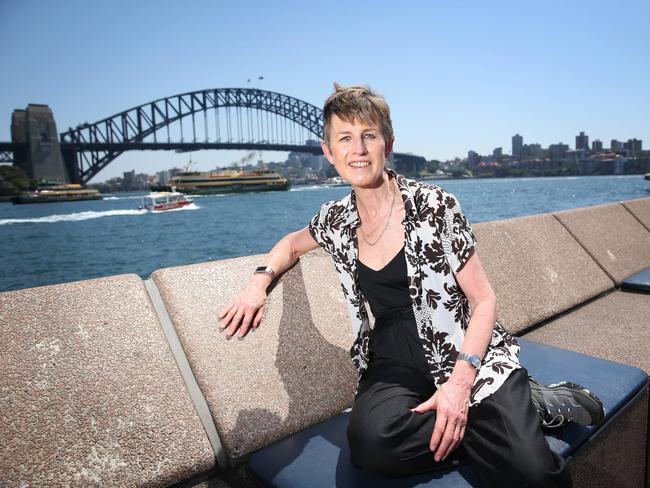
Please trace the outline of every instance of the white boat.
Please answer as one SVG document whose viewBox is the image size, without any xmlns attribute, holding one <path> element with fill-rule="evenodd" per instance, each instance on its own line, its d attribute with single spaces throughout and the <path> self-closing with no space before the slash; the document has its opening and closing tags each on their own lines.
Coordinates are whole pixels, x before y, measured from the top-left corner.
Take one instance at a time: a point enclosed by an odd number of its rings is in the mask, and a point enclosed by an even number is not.
<svg viewBox="0 0 650 488">
<path fill-rule="evenodd" d="M 342 178 L 338 176 L 330 178 L 329 178 L 323 183 L 327 186 L 333 187 L 346 186 L 351 186 L 346 181 L 342 180 Z"/>
<path fill-rule="evenodd" d="M 154 192 L 142 197 L 142 204 L 139 209 L 155 212 L 174 210 L 182 208 L 192 204 L 193 200 L 189 197 L 183 194 L 176 192 Z"/>
</svg>

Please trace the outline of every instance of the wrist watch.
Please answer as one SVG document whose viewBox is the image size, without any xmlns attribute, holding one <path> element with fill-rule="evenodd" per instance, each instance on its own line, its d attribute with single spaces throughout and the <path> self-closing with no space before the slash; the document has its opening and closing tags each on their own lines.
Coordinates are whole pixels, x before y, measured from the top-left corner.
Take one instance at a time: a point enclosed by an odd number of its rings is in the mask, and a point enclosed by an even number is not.
<svg viewBox="0 0 650 488">
<path fill-rule="evenodd" d="M 481 361 L 479 357 L 478 356 L 469 354 L 465 352 L 459 352 L 457 358 L 457 360 L 461 360 L 469 362 L 477 371 L 479 369 L 481 365 Z"/>
<path fill-rule="evenodd" d="M 261 274 L 261 273 L 270 275 L 271 279 L 271 280 L 275 279 L 275 274 L 271 267 L 269 266 L 260 266 L 255 269 L 254 274 Z"/>
</svg>

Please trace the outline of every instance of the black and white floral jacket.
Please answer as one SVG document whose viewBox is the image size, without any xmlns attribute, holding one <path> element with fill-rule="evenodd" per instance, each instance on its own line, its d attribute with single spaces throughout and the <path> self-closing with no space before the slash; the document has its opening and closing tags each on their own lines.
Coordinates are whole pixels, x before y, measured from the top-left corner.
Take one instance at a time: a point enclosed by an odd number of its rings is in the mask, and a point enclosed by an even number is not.
<svg viewBox="0 0 650 488">
<path fill-rule="evenodd" d="M 437 186 L 418 182 L 399 175 L 391 169 L 386 170 L 396 178 L 405 207 L 404 225 L 406 238 L 405 249 L 410 294 L 420 340 L 436 387 L 447 381 L 453 369 L 457 355 L 462 345 L 471 314 L 469 302 L 455 278 L 455 274 L 469 258 L 474 250 L 475 240 L 472 230 L 454 195 Z M 356 339 L 350 352 L 360 378 L 369 365 L 368 347 L 370 332 L 370 324 L 364 298 L 359 286 L 357 272 L 358 246 L 355 229 L 361 225 L 357 210 L 354 190 L 341 200 L 325 203 L 310 222 L 309 229 L 312 236 L 333 258 L 347 303 Z M 471 392 L 470 405 L 474 405 L 498 390 L 513 370 L 519 368 L 519 345 L 496 321 L 491 340 Z"/>
</svg>

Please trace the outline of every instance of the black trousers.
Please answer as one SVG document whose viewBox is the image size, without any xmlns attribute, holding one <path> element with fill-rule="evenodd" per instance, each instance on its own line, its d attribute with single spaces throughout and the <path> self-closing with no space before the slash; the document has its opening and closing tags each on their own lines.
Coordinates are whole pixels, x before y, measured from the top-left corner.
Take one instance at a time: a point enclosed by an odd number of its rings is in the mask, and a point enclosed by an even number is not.
<svg viewBox="0 0 650 488">
<path fill-rule="evenodd" d="M 527 372 L 523 369 L 515 370 L 497 392 L 469 409 L 468 422 L 463 442 L 446 460 L 436 463 L 428 447 L 436 419 L 436 412 L 414 413 L 410 410 L 435 394 L 435 387 L 427 375 L 427 366 L 418 338 L 412 311 L 404 310 L 377 318 L 370 345 L 371 363 L 361 380 L 352 410 L 347 434 L 353 463 L 362 468 L 394 476 L 402 476 L 430 471 L 446 466 L 455 460 L 466 460 L 474 466 L 483 487 L 571 487 L 571 478 L 562 458 L 551 451 L 543 435 L 538 415 L 531 398 Z"/>
</svg>

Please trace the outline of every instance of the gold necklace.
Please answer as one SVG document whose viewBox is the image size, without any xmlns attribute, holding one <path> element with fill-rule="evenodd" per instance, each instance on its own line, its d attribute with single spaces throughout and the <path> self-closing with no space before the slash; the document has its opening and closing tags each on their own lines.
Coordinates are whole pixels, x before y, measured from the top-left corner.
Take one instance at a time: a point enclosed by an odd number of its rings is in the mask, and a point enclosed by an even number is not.
<svg viewBox="0 0 650 488">
<path fill-rule="evenodd" d="M 390 222 L 390 219 L 392 215 L 392 212 L 395 200 L 396 192 L 391 190 L 392 192 L 392 199 L 386 223 L 383 229 L 377 238 L 374 242 L 370 242 L 363 231 L 361 227 L 359 227 L 360 232 L 362 237 L 366 244 L 370 246 L 374 246 L 381 238 L 385 232 Z"/>
</svg>

